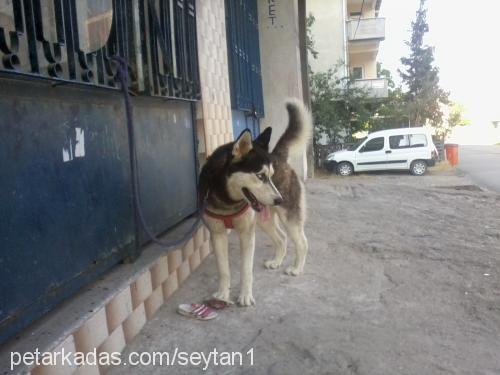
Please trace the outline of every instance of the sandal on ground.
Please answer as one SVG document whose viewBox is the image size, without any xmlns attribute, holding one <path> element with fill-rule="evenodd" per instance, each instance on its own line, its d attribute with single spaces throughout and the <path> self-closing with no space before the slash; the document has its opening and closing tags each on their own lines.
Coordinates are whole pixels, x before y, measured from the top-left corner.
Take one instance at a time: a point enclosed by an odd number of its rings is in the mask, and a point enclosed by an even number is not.
<svg viewBox="0 0 500 375">
<path fill-rule="evenodd" d="M 182 315 L 195 319 L 200 320 L 209 320 L 213 319 L 217 317 L 217 313 L 205 304 L 192 303 L 194 304 L 182 304 L 178 306 L 177 312 Z"/>
<path fill-rule="evenodd" d="M 204 300 L 204 304 L 215 310 L 222 310 L 232 305 L 234 303 L 226 301 L 214 298 L 213 298 L 205 301 Z"/>
</svg>

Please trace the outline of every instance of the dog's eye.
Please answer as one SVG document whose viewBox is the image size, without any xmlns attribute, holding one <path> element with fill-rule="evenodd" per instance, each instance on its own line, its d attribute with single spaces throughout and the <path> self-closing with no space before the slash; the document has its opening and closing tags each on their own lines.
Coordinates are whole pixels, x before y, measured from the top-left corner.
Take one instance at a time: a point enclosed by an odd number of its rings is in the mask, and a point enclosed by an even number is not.
<svg viewBox="0 0 500 375">
<path fill-rule="evenodd" d="M 267 180 L 267 176 L 263 173 L 259 173 L 255 175 L 262 181 L 265 182 Z"/>
</svg>

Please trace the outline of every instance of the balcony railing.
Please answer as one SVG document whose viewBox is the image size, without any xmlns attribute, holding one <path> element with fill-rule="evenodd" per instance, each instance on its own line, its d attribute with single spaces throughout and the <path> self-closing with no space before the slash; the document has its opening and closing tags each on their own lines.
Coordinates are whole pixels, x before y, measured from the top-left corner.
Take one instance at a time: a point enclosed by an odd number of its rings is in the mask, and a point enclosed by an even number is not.
<svg viewBox="0 0 500 375">
<path fill-rule="evenodd" d="M 388 83 L 387 79 L 383 78 L 377 78 L 375 79 L 362 79 L 354 81 L 354 87 L 365 90 L 370 98 L 384 98 L 388 97 Z"/>
<path fill-rule="evenodd" d="M 347 21 L 348 25 L 348 37 L 349 41 L 355 41 L 372 40 L 377 39 L 381 40 L 385 39 L 385 18 L 363 18 L 359 20 L 353 20 Z"/>
</svg>

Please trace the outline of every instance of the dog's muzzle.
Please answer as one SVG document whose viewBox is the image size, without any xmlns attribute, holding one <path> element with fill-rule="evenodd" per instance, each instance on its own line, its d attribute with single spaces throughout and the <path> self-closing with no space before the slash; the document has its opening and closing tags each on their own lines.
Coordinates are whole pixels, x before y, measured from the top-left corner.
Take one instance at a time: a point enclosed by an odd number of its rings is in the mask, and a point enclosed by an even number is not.
<svg viewBox="0 0 500 375">
<path fill-rule="evenodd" d="M 250 204 L 253 209 L 257 212 L 261 212 L 264 207 L 264 205 L 260 202 L 257 199 L 250 191 L 249 189 L 244 187 L 243 189 L 242 187 L 242 191 L 245 197 Z"/>
</svg>

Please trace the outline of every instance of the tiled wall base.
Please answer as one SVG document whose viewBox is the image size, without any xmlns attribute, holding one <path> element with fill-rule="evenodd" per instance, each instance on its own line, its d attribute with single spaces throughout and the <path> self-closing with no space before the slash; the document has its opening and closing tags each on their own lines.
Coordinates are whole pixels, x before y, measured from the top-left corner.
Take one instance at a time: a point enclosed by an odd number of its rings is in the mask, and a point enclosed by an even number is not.
<svg viewBox="0 0 500 375">
<path fill-rule="evenodd" d="M 210 155 L 218 146 L 233 141 L 233 135 L 229 81 L 229 75 L 226 34 L 224 0 L 196 0 L 197 16 L 197 30 L 198 52 L 202 98 L 202 121 L 205 132 L 204 137 L 206 145 L 206 156 Z"/>
<path fill-rule="evenodd" d="M 143 270 L 131 283 L 121 290 L 117 290 L 113 298 L 84 322 L 78 329 L 68 336 L 52 352 L 59 352 L 64 348 L 65 352 L 80 352 L 87 353 L 96 349 L 97 354 L 105 352 L 107 353 L 120 352 L 130 343 L 139 332 L 147 321 L 152 319 L 157 311 L 177 289 L 182 283 L 201 263 L 210 254 L 209 241 L 209 232 L 205 227 L 201 227 L 192 239 L 186 243 L 183 248 L 172 251 L 158 258 L 152 266 Z M 74 367 L 66 366 L 39 366 L 31 370 L 31 375 L 103 374 L 107 371 L 107 367 L 91 366 Z"/>
</svg>

